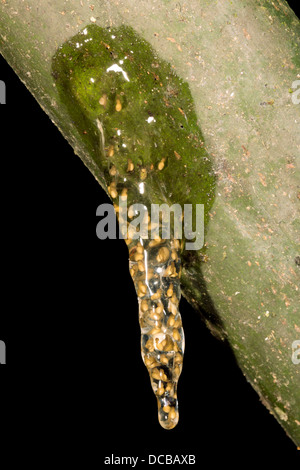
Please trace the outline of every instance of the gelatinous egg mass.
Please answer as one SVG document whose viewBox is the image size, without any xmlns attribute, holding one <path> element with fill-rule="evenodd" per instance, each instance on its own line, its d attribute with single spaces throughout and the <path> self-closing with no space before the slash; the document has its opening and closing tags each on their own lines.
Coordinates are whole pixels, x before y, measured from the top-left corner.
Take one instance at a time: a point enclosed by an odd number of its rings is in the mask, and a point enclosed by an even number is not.
<svg viewBox="0 0 300 470">
<path fill-rule="evenodd" d="M 153 48 L 130 27 L 104 28 L 91 24 L 60 47 L 54 57 L 52 66 L 54 79 L 69 118 L 76 127 L 86 153 L 96 165 L 114 205 L 122 232 L 129 249 L 129 267 L 138 297 L 142 358 L 149 372 L 152 388 L 157 398 L 159 423 L 166 429 L 172 429 L 178 422 L 177 384 L 182 368 L 184 348 L 184 337 L 179 309 L 181 261 L 185 241 L 175 237 L 172 225 L 169 238 L 163 237 L 164 215 L 154 222 L 151 217 L 151 204 L 205 204 L 205 218 L 213 199 L 214 179 L 209 158 L 205 149 L 188 84 L 179 78 L 170 64 L 159 58 Z M 133 236 L 131 222 L 135 215 L 131 208 L 131 204 L 141 204 L 145 209 L 144 231 L 137 236 Z M 153 229 L 159 230 L 153 238 Z"/>
</svg>

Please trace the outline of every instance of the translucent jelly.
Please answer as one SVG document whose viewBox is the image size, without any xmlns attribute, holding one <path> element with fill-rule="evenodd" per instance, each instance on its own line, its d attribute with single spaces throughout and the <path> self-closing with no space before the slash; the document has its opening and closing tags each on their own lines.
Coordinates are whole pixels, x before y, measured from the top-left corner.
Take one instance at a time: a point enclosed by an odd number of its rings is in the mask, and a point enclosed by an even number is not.
<svg viewBox="0 0 300 470">
<path fill-rule="evenodd" d="M 150 216 L 152 204 L 204 204 L 206 221 L 214 195 L 214 178 L 209 157 L 205 149 L 201 131 L 198 125 L 192 97 L 188 84 L 179 78 L 170 64 L 159 58 L 153 48 L 130 27 L 104 28 L 90 24 L 60 47 L 53 58 L 52 68 L 54 80 L 68 117 L 65 123 L 67 135 L 73 135 L 81 155 L 111 197 L 118 217 L 120 227 L 129 249 L 130 271 L 138 297 L 142 356 L 149 373 L 153 390 L 157 398 L 159 421 L 164 428 L 171 429 L 178 423 L 177 384 L 182 368 L 184 345 L 184 337 L 179 309 L 181 260 L 183 241 L 175 234 L 172 225 L 169 238 L 158 231 L 163 228 L 164 220 L 154 223 Z M 137 202 L 147 209 L 145 230 L 135 237 L 132 232 L 130 222 L 135 216 L 130 207 Z M 157 225 L 158 233 L 152 237 L 153 225 Z M 121 209 L 122 203 L 126 203 L 126 214 Z"/>
</svg>

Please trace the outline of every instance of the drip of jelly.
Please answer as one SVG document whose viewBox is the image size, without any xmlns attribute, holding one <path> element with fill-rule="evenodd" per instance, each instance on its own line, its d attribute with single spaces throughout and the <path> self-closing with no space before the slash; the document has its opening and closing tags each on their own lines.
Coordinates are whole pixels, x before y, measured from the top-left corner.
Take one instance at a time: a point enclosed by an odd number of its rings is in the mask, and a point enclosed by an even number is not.
<svg viewBox="0 0 300 470">
<path fill-rule="evenodd" d="M 149 373 L 153 390 L 157 398 L 159 423 L 166 429 L 171 429 L 176 426 L 178 419 L 177 383 L 182 369 L 184 346 L 184 335 L 181 318 L 178 308 L 180 297 L 180 259 L 179 255 L 180 245 L 179 240 L 163 240 L 159 238 L 151 241 L 139 240 L 136 244 L 129 244 L 130 256 L 130 272 L 134 281 L 139 303 L 139 318 L 142 336 L 141 340 L 142 356 Z"/>
<path fill-rule="evenodd" d="M 93 171 L 109 192 L 119 219 L 119 224 L 129 250 L 129 268 L 138 297 L 142 358 L 149 372 L 152 388 L 157 398 L 159 423 L 166 429 L 172 429 L 178 422 L 177 384 L 182 368 L 184 348 L 184 335 L 179 311 L 182 240 L 178 240 L 172 231 L 169 238 L 163 235 L 162 231 L 153 237 L 152 233 L 151 204 L 160 204 L 175 201 L 181 204 L 205 204 L 206 219 L 213 199 L 214 178 L 197 119 L 191 94 L 188 85 L 177 76 L 170 64 L 160 59 L 150 45 L 131 28 L 124 26 L 117 28 L 102 28 L 91 24 L 60 47 L 53 59 L 53 73 L 60 96 L 69 114 L 70 121 L 77 128 L 82 154 L 93 160 Z M 137 202 L 147 209 L 147 230 L 136 237 L 131 234 L 130 222 L 133 218 L 130 207 Z M 164 222 L 163 217 L 158 224 L 161 230 Z M 120 209 L 126 205 L 126 214 Z"/>
<path fill-rule="evenodd" d="M 152 223 L 149 210 L 151 205 L 147 196 L 147 183 L 144 181 L 144 171 L 139 172 L 143 177 L 135 186 L 120 180 L 113 170 L 113 176 L 110 181 L 109 190 L 119 220 L 121 228 L 127 218 L 132 218 L 131 207 L 124 215 L 117 201 L 121 200 L 122 207 L 127 207 L 127 195 L 136 193 L 135 200 L 141 201 L 145 211 L 147 227 L 147 232 L 140 236 L 132 238 L 130 226 L 125 222 L 125 229 L 123 234 L 129 249 L 129 267 L 138 298 L 139 310 L 139 320 L 141 331 L 141 349 L 143 361 L 149 372 L 152 388 L 157 398 L 158 408 L 158 418 L 162 428 L 171 429 L 175 427 L 179 420 L 177 393 L 177 384 L 182 368 L 184 348 L 184 335 L 181 317 L 178 308 L 181 294 L 180 285 L 181 262 L 180 257 L 182 242 L 172 236 L 167 239 L 162 239 L 158 234 L 155 238 L 151 238 L 152 230 Z M 163 233 L 163 226 L 160 222 L 158 233 Z"/>
</svg>

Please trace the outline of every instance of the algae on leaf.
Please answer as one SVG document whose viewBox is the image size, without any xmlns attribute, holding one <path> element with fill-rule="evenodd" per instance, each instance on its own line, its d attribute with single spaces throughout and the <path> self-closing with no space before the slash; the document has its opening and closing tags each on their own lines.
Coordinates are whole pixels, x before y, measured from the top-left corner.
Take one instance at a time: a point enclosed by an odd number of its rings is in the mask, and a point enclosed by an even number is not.
<svg viewBox="0 0 300 470">
<path fill-rule="evenodd" d="M 169 64 L 158 57 L 149 44 L 130 27 L 104 28 L 94 25 L 90 25 L 60 47 L 53 60 L 53 73 L 62 100 L 65 104 L 71 118 L 79 129 L 86 147 L 96 163 L 106 174 L 109 181 L 108 169 L 113 164 L 117 167 L 120 178 L 127 175 L 128 159 L 131 159 L 135 169 L 145 168 L 151 182 L 150 195 L 152 204 L 170 200 L 180 203 L 192 203 L 205 204 L 206 215 L 213 202 L 214 194 L 214 178 L 209 157 L 204 147 L 204 140 L 198 124 L 193 101 L 188 84 L 179 78 Z M 162 172 L 157 169 L 160 163 L 164 165 Z M 134 183 L 137 173 L 133 172 L 131 178 Z M 103 133 L 99 129 L 97 122 L 102 124 Z"/>
</svg>

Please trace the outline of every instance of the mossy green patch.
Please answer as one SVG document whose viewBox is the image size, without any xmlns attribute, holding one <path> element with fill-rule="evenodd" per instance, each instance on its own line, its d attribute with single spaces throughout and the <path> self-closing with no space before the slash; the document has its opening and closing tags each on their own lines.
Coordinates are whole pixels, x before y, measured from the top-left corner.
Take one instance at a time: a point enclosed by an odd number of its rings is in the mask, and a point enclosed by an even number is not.
<svg viewBox="0 0 300 470">
<path fill-rule="evenodd" d="M 103 28 L 96 25 L 89 25 L 59 48 L 53 59 L 53 74 L 61 97 L 71 118 L 79 131 L 91 157 L 107 178 L 107 186 L 110 180 L 108 172 L 112 165 L 116 167 L 120 180 L 127 180 L 136 185 L 140 180 L 140 169 L 146 169 L 148 198 L 152 203 L 170 202 L 204 204 L 206 215 L 214 199 L 215 180 L 209 156 L 205 150 L 203 136 L 198 125 L 193 101 L 188 84 L 179 78 L 170 64 L 160 58 L 153 48 L 130 27 L 124 26 L 117 28 Z M 134 170 L 128 174 L 128 160 L 133 162 Z M 163 170 L 159 169 L 159 162 L 163 162 Z"/>
<path fill-rule="evenodd" d="M 297 71 L 300 67 L 300 24 L 299 20 L 296 15 L 291 14 L 290 9 L 286 1 L 278 0 L 270 2 L 265 0 L 259 0 L 259 3 L 262 7 L 267 9 L 270 14 L 269 18 L 271 19 L 273 17 L 278 19 L 280 24 L 285 26 L 285 28 L 289 35 L 292 40 L 291 42 L 292 54 L 292 63 Z"/>
</svg>

